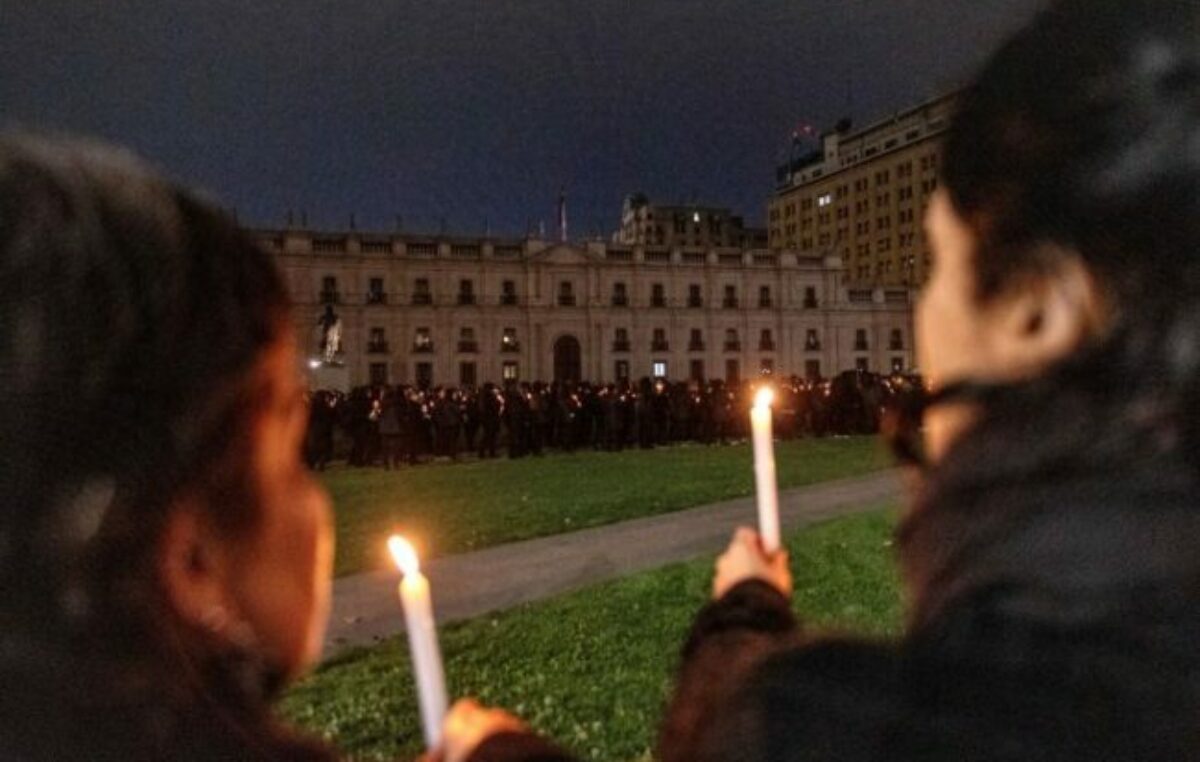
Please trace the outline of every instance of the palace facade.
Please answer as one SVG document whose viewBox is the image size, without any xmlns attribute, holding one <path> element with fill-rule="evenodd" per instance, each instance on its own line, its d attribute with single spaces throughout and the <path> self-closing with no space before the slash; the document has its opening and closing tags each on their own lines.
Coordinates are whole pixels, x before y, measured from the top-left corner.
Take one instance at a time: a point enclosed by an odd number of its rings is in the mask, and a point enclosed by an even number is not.
<svg viewBox="0 0 1200 762">
<path fill-rule="evenodd" d="M 572 380 L 607 382 L 653 377 L 673 380 L 746 377 L 767 373 L 825 377 L 854 367 L 883 372 L 913 369 L 911 291 L 906 288 L 856 288 L 848 285 L 839 259 L 766 249 L 653 247 L 600 242 L 555 242 L 534 238 L 508 240 L 287 229 L 250 231 L 280 263 L 295 304 L 295 331 L 310 357 L 316 358 L 321 331 L 317 320 L 329 305 L 342 321 L 343 358 L 352 384 L 478 385 L 486 382 Z"/>
</svg>

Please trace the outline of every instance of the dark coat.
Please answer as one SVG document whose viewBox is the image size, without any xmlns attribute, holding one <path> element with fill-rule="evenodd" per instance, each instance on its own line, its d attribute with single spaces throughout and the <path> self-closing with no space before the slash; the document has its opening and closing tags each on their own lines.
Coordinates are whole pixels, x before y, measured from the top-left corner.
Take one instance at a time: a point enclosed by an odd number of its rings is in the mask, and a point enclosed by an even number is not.
<svg viewBox="0 0 1200 762">
<path fill-rule="evenodd" d="M 796 624 L 784 597 L 763 582 L 744 582 L 700 612 L 684 649 L 677 689 L 662 728 L 658 758 L 664 762 L 722 760 L 976 760 L 1026 762 L 1033 760 L 1200 760 L 1200 553 L 1200 498 L 1194 485 L 1136 486 L 1088 479 L 991 489 L 970 506 L 937 507 L 907 523 L 901 538 L 908 576 L 917 594 L 911 626 L 902 640 L 879 641 L 809 634 Z"/>
</svg>

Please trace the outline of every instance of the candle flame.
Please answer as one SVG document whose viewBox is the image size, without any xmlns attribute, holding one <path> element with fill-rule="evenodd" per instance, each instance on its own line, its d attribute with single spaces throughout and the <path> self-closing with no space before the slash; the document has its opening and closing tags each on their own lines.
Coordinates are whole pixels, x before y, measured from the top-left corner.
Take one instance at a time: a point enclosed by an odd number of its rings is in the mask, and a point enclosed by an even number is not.
<svg viewBox="0 0 1200 762">
<path fill-rule="evenodd" d="M 774 398 L 773 390 L 769 387 L 763 387 L 756 393 L 754 406 L 762 408 L 765 407 L 770 407 Z"/>
<path fill-rule="evenodd" d="M 408 541 L 399 535 L 392 535 L 388 541 L 388 547 L 398 567 L 404 575 L 415 574 L 419 572 L 419 561 L 416 551 Z"/>
</svg>

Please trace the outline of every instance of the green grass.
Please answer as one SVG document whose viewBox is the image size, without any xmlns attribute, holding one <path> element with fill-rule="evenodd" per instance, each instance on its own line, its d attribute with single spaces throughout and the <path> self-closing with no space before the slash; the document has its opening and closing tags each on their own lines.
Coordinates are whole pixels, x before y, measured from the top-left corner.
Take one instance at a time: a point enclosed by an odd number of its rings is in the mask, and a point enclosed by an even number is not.
<svg viewBox="0 0 1200 762">
<path fill-rule="evenodd" d="M 708 597 L 713 559 L 704 559 L 634 576 L 547 601 L 441 629 L 450 693 L 455 696 L 471 695 L 514 711 L 534 727 L 586 758 L 600 760 L 647 759 L 680 645 L 694 614 Z M 328 737 L 357 760 L 412 758 L 420 751 L 421 739 L 406 642 L 401 636 L 374 648 L 353 651 L 328 663 L 289 694 L 283 702 L 284 715 L 311 731 Z M 802 531 L 788 540 L 795 583 L 794 608 L 810 625 L 877 634 L 896 633 L 902 617 L 897 582 L 891 560 L 890 541 L 894 510 L 881 510 L 837 520 Z"/>
<path fill-rule="evenodd" d="M 332 496 L 336 513 L 338 549 L 335 574 L 342 575 L 389 566 L 382 539 L 395 530 L 414 538 L 426 558 L 673 511 L 752 493 L 752 459 L 748 444 L 723 447 L 683 446 L 648 451 L 584 452 L 523 459 L 431 464 L 389 472 L 378 469 L 337 469 L 321 475 Z M 876 438 L 858 437 L 781 442 L 777 444 L 778 479 L 781 489 L 854 476 L 887 467 L 891 462 Z"/>
</svg>

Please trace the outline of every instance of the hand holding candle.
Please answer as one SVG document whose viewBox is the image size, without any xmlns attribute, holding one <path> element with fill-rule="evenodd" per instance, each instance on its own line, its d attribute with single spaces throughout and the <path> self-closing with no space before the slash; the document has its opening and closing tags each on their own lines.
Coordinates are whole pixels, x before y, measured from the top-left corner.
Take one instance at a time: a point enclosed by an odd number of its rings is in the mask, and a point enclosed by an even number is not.
<svg viewBox="0 0 1200 762">
<path fill-rule="evenodd" d="M 411 544 L 401 537 L 393 535 L 388 541 L 388 547 L 403 574 L 399 587 L 399 592 L 403 608 L 425 740 L 427 748 L 434 749 L 440 745 L 443 720 L 448 706 L 443 667 L 433 614 L 429 582 L 420 572 L 418 558 Z"/>
<path fill-rule="evenodd" d="M 763 387 L 757 393 L 750 413 L 759 526 L 764 551 L 769 554 L 775 553 L 780 547 L 780 535 L 776 473 L 772 434 L 772 411 L 773 391 L 768 387 Z"/>
</svg>

